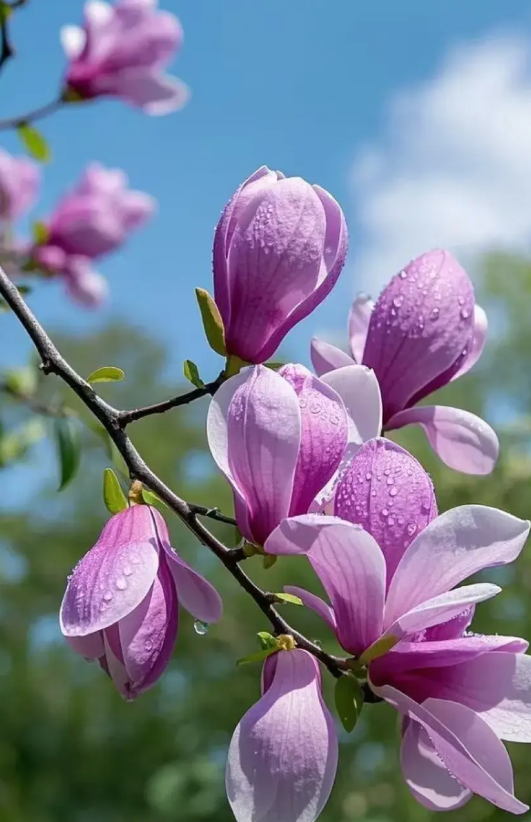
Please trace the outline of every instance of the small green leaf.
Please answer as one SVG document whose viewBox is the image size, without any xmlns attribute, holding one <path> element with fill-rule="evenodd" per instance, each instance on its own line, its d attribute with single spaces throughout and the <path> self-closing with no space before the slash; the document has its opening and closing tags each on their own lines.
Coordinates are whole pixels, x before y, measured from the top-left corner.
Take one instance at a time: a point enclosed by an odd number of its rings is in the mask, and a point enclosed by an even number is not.
<svg viewBox="0 0 531 822">
<path fill-rule="evenodd" d="M 201 314 L 206 337 L 211 348 L 217 353 L 225 357 L 226 353 L 223 319 L 222 319 L 219 310 L 210 294 L 206 290 L 196 287 L 195 292 Z"/>
<path fill-rule="evenodd" d="M 276 639 L 273 635 L 268 632 L 262 631 L 263 632 L 258 632 L 257 637 L 262 650 L 275 649 L 279 646 Z"/>
<path fill-rule="evenodd" d="M 32 226 L 32 234 L 34 242 L 37 245 L 45 244 L 47 241 L 49 236 L 49 232 L 47 227 L 45 223 L 41 221 L 35 221 Z"/>
<path fill-rule="evenodd" d="M 103 474 L 103 497 L 105 505 L 111 514 L 116 514 L 124 510 L 128 507 L 128 503 L 120 485 L 118 478 L 112 469 L 106 468 Z"/>
<path fill-rule="evenodd" d="M 163 511 L 167 506 L 165 502 L 161 500 L 159 496 L 153 492 L 147 489 L 143 488 L 142 491 L 142 497 L 145 503 L 153 506 Z"/>
<path fill-rule="evenodd" d="M 281 592 L 274 595 L 279 602 L 294 604 L 299 606 L 303 605 L 303 601 L 298 597 L 294 595 L 287 593 Z"/>
<path fill-rule="evenodd" d="M 273 648 L 265 649 L 249 655 L 243 658 L 237 660 L 236 664 L 239 666 L 256 662 L 260 662 L 266 659 L 272 654 L 276 652 L 278 649 L 277 647 Z"/>
<path fill-rule="evenodd" d="M 44 136 L 34 127 L 28 124 L 24 123 L 17 126 L 17 134 L 27 152 L 36 160 L 43 163 L 47 163 L 51 158 L 51 153 L 47 142 Z"/>
<path fill-rule="evenodd" d="M 276 371 L 282 368 L 286 364 L 279 362 L 267 362 L 269 363 L 265 363 L 266 367 Z"/>
<path fill-rule="evenodd" d="M 360 684 L 354 677 L 347 675 L 342 675 L 336 680 L 335 693 L 335 704 L 338 715 L 345 730 L 350 733 L 354 729 L 361 711 L 363 703 L 363 696 Z"/>
<path fill-rule="evenodd" d="M 125 374 L 123 370 L 119 368 L 111 366 L 105 366 L 97 369 L 88 376 L 86 381 L 89 383 L 114 382 L 124 380 Z"/>
<path fill-rule="evenodd" d="M 60 469 L 60 482 L 58 490 L 63 490 L 74 477 L 79 466 L 80 460 L 80 449 L 78 429 L 74 420 L 70 417 L 60 417 L 55 419 L 54 430 Z"/>
<path fill-rule="evenodd" d="M 21 395 L 28 397 L 34 394 L 37 388 L 37 372 L 32 366 L 27 366 L 19 369 L 8 369 L 3 372 L 4 381 L 7 387 L 15 394 Z"/>
<path fill-rule="evenodd" d="M 46 432 L 44 424 L 41 420 L 34 418 L 27 423 L 12 431 L 2 435 L 0 442 L 0 466 L 25 456 L 31 446 L 42 438 Z"/>
<path fill-rule="evenodd" d="M 186 359 L 183 364 L 183 372 L 186 379 L 193 384 L 196 388 L 205 388 L 205 383 L 201 379 L 199 375 L 198 369 L 196 364 L 190 360 Z"/>
<path fill-rule="evenodd" d="M 9 19 L 13 12 L 13 8 L 8 3 L 0 2 L 0 18 L 4 23 Z"/>
<path fill-rule="evenodd" d="M 395 636 L 384 636 L 371 645 L 368 649 L 363 652 L 358 661 L 363 665 L 366 665 L 373 660 L 385 654 L 396 645 L 399 640 L 399 638 Z"/>
<path fill-rule="evenodd" d="M 266 570 L 270 569 L 277 562 L 278 556 L 276 555 L 269 554 L 263 557 L 263 568 Z"/>
</svg>

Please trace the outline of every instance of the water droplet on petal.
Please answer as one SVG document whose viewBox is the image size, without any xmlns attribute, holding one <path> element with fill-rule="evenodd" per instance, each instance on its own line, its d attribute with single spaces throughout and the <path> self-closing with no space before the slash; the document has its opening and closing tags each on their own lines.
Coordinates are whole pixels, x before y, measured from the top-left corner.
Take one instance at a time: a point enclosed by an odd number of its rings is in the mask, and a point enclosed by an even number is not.
<svg viewBox="0 0 531 822">
<path fill-rule="evenodd" d="M 392 497 L 396 496 L 398 492 L 396 487 L 392 487 L 389 491 L 390 496 L 392 496 Z"/>
<path fill-rule="evenodd" d="M 123 569 L 123 574 L 126 576 L 131 576 L 133 572 L 132 568 L 128 565 L 126 565 Z"/>
<path fill-rule="evenodd" d="M 111 601 L 113 597 L 113 593 L 111 591 L 107 591 L 103 596 L 103 598 L 105 602 L 109 602 Z"/>
<path fill-rule="evenodd" d="M 115 587 L 119 590 L 124 591 L 127 587 L 127 582 L 125 578 L 124 577 L 120 577 L 116 580 L 115 585 Z"/>
<path fill-rule="evenodd" d="M 197 619 L 194 623 L 194 629 L 197 634 L 202 636 L 203 635 L 207 634 L 209 628 L 208 624 Z"/>
<path fill-rule="evenodd" d="M 464 320 L 468 319 L 469 315 L 470 317 L 470 312 L 466 309 L 462 309 L 460 313 L 461 318 Z"/>
<path fill-rule="evenodd" d="M 150 640 L 146 640 L 144 644 L 145 651 L 148 652 L 152 651 L 153 647 L 153 642 Z"/>
</svg>

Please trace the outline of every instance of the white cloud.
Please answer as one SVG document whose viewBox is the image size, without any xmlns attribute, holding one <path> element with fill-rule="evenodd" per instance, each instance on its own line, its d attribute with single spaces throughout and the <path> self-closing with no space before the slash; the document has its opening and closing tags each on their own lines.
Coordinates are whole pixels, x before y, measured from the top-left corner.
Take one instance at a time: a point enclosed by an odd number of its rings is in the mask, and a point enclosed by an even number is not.
<svg viewBox="0 0 531 822">
<path fill-rule="evenodd" d="M 356 256 L 356 284 L 374 295 L 388 279 L 415 256 L 434 247 L 447 247 L 465 264 L 478 253 L 492 248 L 522 250 L 531 248 L 531 42 L 515 35 L 492 37 L 464 44 L 450 51 L 436 76 L 418 87 L 398 93 L 390 102 L 385 134 L 377 144 L 364 148 L 355 159 L 352 176 L 357 214 L 356 221 L 361 230 L 361 248 Z"/>
</svg>

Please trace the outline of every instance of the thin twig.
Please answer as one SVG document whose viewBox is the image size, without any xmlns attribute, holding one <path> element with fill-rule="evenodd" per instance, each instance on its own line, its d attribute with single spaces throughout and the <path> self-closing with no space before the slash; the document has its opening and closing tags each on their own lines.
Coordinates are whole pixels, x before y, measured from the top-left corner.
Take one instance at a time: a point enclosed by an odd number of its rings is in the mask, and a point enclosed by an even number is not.
<svg viewBox="0 0 531 822">
<path fill-rule="evenodd" d="M 219 522 L 231 525 L 236 527 L 237 525 L 236 520 L 223 514 L 216 508 L 210 508 L 191 503 L 189 503 L 189 507 L 196 515 L 209 518 Z"/>
<path fill-rule="evenodd" d="M 58 98 L 48 103 L 21 115 L 0 120 L 0 130 L 6 130 L 15 128 L 35 122 L 37 120 L 42 119 L 50 115 L 60 109 L 64 102 L 63 98 Z"/>
<path fill-rule="evenodd" d="M 62 356 L 21 296 L 17 288 L 0 267 L 0 293 L 27 332 L 42 360 L 41 368 L 45 374 L 55 374 L 67 384 L 105 428 L 127 465 L 131 478 L 139 480 L 162 499 L 180 518 L 200 542 L 206 546 L 223 564 L 242 588 L 248 593 L 269 621 L 276 634 L 288 634 L 293 636 L 298 647 L 309 652 L 323 663 L 335 677 L 340 676 L 345 667 L 344 661 L 325 652 L 317 645 L 292 628 L 273 606 L 271 595 L 259 588 L 247 575 L 238 563 L 239 550 L 226 548 L 198 519 L 198 515 L 188 503 L 173 492 L 147 465 L 123 429 L 121 421 L 121 412 L 101 399 L 92 388 L 69 364 Z"/>
<path fill-rule="evenodd" d="M 16 389 L 4 381 L 0 381 L 0 392 L 5 394 L 14 400 L 28 407 L 33 412 L 38 415 L 56 418 L 60 418 L 68 416 L 72 416 L 72 412 L 66 410 L 59 406 L 54 406 L 45 404 L 37 400 L 31 395 Z"/>
<path fill-rule="evenodd" d="M 209 395 L 213 395 L 225 380 L 225 375 L 222 371 L 215 380 L 207 384 L 201 388 L 197 388 L 185 394 L 145 407 L 135 409 L 120 411 L 118 415 L 118 420 L 121 427 L 124 428 L 130 423 L 152 415 L 163 413 L 176 407 L 186 405 L 196 400 Z"/>
</svg>

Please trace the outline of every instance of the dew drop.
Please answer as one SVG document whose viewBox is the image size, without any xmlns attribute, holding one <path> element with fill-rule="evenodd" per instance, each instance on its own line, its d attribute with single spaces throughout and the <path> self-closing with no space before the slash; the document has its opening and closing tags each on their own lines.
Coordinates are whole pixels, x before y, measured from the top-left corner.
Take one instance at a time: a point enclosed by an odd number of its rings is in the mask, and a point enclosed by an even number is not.
<svg viewBox="0 0 531 822">
<path fill-rule="evenodd" d="M 411 537 L 416 532 L 417 528 L 416 524 L 414 523 L 409 523 L 407 527 L 407 532 Z"/>
<path fill-rule="evenodd" d="M 386 508 L 384 508 L 381 513 L 383 517 L 388 517 L 389 515 L 389 510 Z"/>
<path fill-rule="evenodd" d="M 367 481 L 370 481 L 372 478 L 372 474 L 369 472 L 367 472 L 365 476 Z"/>
<path fill-rule="evenodd" d="M 406 271 L 401 271 L 399 275 L 402 280 L 403 280 L 407 279 L 407 275 L 408 276 Z"/>
<path fill-rule="evenodd" d="M 104 601 L 106 602 L 110 602 L 113 598 L 113 594 L 111 591 L 107 591 L 103 596 Z"/>
<path fill-rule="evenodd" d="M 126 576 L 131 576 L 133 572 L 131 566 L 127 565 L 123 568 L 123 574 Z"/>
<path fill-rule="evenodd" d="M 116 580 L 115 585 L 115 587 L 119 590 L 124 591 L 127 587 L 127 582 L 125 578 L 124 577 L 120 577 Z"/>
<path fill-rule="evenodd" d="M 389 526 L 393 526 L 395 523 L 395 519 L 393 516 L 389 516 L 388 520 L 388 524 Z"/>
<path fill-rule="evenodd" d="M 146 640 L 144 644 L 144 648 L 146 652 L 149 652 L 153 650 L 153 642 L 150 640 Z"/>
<path fill-rule="evenodd" d="M 438 319 L 439 315 L 440 312 L 438 307 L 434 307 L 431 312 L 430 317 L 430 319 L 434 321 Z"/>
<path fill-rule="evenodd" d="M 398 492 L 396 487 L 392 487 L 389 491 L 390 496 L 392 497 L 396 496 Z"/>
<path fill-rule="evenodd" d="M 197 634 L 201 636 L 206 635 L 208 631 L 208 624 L 197 619 L 194 623 L 194 629 Z"/>
<path fill-rule="evenodd" d="M 393 477 L 389 476 L 386 481 L 387 485 L 391 486 L 394 485 L 394 481 Z"/>
</svg>

